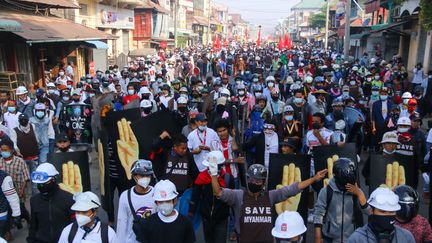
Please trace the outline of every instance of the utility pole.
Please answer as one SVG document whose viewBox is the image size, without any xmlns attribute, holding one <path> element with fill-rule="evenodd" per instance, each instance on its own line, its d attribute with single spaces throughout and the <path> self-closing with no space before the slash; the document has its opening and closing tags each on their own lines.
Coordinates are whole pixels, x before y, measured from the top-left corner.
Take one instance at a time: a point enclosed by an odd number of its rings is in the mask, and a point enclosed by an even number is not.
<svg viewBox="0 0 432 243">
<path fill-rule="evenodd" d="M 178 1 L 180 0 L 174 0 L 174 36 L 175 44 L 175 48 L 177 48 L 177 24 L 178 8 Z"/>
<path fill-rule="evenodd" d="M 209 45 L 211 43 L 210 36 L 210 28 L 211 12 L 211 0 L 208 0 L 208 19 L 207 34 L 207 44 Z"/>
<path fill-rule="evenodd" d="M 325 49 L 329 48 L 328 47 L 329 28 L 329 1 L 331 0 L 326 0 L 326 19 L 325 36 Z"/>
<path fill-rule="evenodd" d="M 351 9 L 351 0 L 347 0 L 346 2 L 345 11 L 345 28 L 344 47 L 344 59 L 347 60 L 348 60 L 349 56 L 350 42 L 350 27 Z"/>
</svg>

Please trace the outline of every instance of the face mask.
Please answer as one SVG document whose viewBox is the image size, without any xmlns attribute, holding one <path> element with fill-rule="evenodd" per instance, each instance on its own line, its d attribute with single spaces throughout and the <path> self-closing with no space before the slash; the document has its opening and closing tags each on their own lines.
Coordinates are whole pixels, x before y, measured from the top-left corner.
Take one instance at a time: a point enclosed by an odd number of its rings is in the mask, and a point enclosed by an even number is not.
<svg viewBox="0 0 432 243">
<path fill-rule="evenodd" d="M 367 78 L 367 81 L 370 82 L 371 82 L 372 78 Z"/>
<path fill-rule="evenodd" d="M 69 101 L 70 97 L 69 99 L 69 96 L 64 96 L 61 98 L 65 101 Z"/>
<path fill-rule="evenodd" d="M 401 127 L 397 129 L 399 133 L 405 133 L 409 131 L 409 128 L 403 128 Z"/>
<path fill-rule="evenodd" d="M 349 92 L 343 92 L 343 94 L 342 92 L 343 96 L 349 96 Z"/>
<path fill-rule="evenodd" d="M 149 108 L 142 108 L 142 112 L 147 115 L 151 113 L 152 108 L 151 107 Z"/>
<path fill-rule="evenodd" d="M 394 153 L 395 151 L 396 150 L 390 151 L 385 150 L 387 149 L 383 149 L 383 152 L 386 154 L 390 155 Z"/>
<path fill-rule="evenodd" d="M 259 81 L 259 79 L 255 78 L 254 77 L 253 82 L 255 82 L 255 83 Z"/>
<path fill-rule="evenodd" d="M 135 91 L 136 90 L 128 90 L 128 94 L 130 95 L 134 95 Z"/>
<path fill-rule="evenodd" d="M 53 191 L 57 186 L 58 185 L 54 182 L 48 182 L 50 183 L 38 184 L 37 183 L 37 187 L 40 192 L 45 195 L 46 195 Z"/>
<path fill-rule="evenodd" d="M 89 93 L 89 97 L 94 97 L 96 95 L 93 93 Z"/>
<path fill-rule="evenodd" d="M 64 72 L 59 72 L 59 75 L 62 76 L 64 75 Z"/>
<path fill-rule="evenodd" d="M 55 92 L 56 91 L 52 89 L 48 89 L 48 93 L 50 94 L 54 94 Z"/>
<path fill-rule="evenodd" d="M 372 91 L 372 95 L 376 96 L 380 94 L 379 93 L 378 91 Z"/>
<path fill-rule="evenodd" d="M 285 115 L 285 120 L 289 121 L 293 120 L 293 115 Z"/>
<path fill-rule="evenodd" d="M 294 100 L 294 103 L 299 104 L 303 103 L 303 99 L 301 98 L 296 98 L 298 97 L 294 98 L 293 102 Z"/>
<path fill-rule="evenodd" d="M 270 88 L 274 87 L 274 83 L 270 82 L 268 84 L 269 89 Z"/>
<path fill-rule="evenodd" d="M 274 101 L 278 101 L 279 97 L 275 96 L 277 97 L 273 96 L 272 97 L 273 102 Z"/>
<path fill-rule="evenodd" d="M 353 86 L 356 84 L 356 81 L 350 81 L 350 85 Z"/>
<path fill-rule="evenodd" d="M 263 94 L 260 92 L 256 92 L 255 95 L 255 97 L 257 97 Z"/>
<path fill-rule="evenodd" d="M 380 80 L 380 76 L 375 76 L 375 80 L 379 81 Z"/>
<path fill-rule="evenodd" d="M 35 114 L 37 118 L 41 119 L 44 118 L 45 114 L 45 112 L 43 111 L 37 111 Z"/>
<path fill-rule="evenodd" d="M 7 159 L 5 158 L 10 158 L 11 156 L 11 152 L 9 151 L 2 151 L 1 154 L 2 158 Z"/>
<path fill-rule="evenodd" d="M 380 99 L 384 101 L 387 100 L 388 96 L 386 95 L 380 95 Z"/>
<path fill-rule="evenodd" d="M 180 94 L 180 97 L 184 97 L 184 98 L 188 99 L 188 95 L 186 94 Z"/>
<path fill-rule="evenodd" d="M 91 222 L 91 218 L 90 217 L 86 215 L 76 214 L 75 216 L 78 226 L 81 226 L 79 227 L 86 225 Z"/>
<path fill-rule="evenodd" d="M 163 214 L 164 216 L 168 216 L 169 215 L 173 212 L 174 207 L 173 203 L 162 203 L 157 206 L 159 212 Z"/>
<path fill-rule="evenodd" d="M 312 124 L 312 129 L 320 129 L 320 127 L 319 123 L 315 123 L 317 122 L 313 123 Z"/>
<path fill-rule="evenodd" d="M 395 216 L 385 215 L 372 215 L 370 216 L 371 222 L 370 220 L 369 224 L 372 230 L 375 234 L 387 233 L 391 233 L 395 230 L 394 229 Z"/>
<path fill-rule="evenodd" d="M 137 184 L 143 188 L 147 188 L 150 182 L 151 178 L 149 177 L 145 177 L 138 179 Z"/>
<path fill-rule="evenodd" d="M 263 187 L 262 185 L 258 185 L 254 183 L 248 182 L 248 188 L 251 193 L 256 193 L 262 191 Z"/>
<path fill-rule="evenodd" d="M 13 113 L 16 111 L 16 107 L 8 107 L 8 112 Z"/>
<path fill-rule="evenodd" d="M 202 132 L 205 130 L 206 130 L 207 126 L 203 125 L 205 126 L 198 126 L 198 130 Z"/>
<path fill-rule="evenodd" d="M 246 91 L 241 90 L 238 92 L 239 96 L 244 96 L 245 92 Z"/>
</svg>

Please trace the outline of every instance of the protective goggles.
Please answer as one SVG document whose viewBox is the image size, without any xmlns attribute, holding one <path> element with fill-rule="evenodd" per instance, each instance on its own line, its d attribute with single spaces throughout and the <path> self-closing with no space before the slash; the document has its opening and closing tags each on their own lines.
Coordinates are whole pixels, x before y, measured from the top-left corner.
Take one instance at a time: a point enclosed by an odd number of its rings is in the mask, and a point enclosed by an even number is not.
<svg viewBox="0 0 432 243">
<path fill-rule="evenodd" d="M 271 124 L 264 124 L 263 127 L 263 129 L 270 129 L 274 130 L 275 128 L 275 126 Z"/>
<path fill-rule="evenodd" d="M 38 182 L 43 183 L 47 182 L 50 178 L 50 176 L 45 172 L 35 171 L 31 173 L 31 180 L 34 182 Z"/>
</svg>

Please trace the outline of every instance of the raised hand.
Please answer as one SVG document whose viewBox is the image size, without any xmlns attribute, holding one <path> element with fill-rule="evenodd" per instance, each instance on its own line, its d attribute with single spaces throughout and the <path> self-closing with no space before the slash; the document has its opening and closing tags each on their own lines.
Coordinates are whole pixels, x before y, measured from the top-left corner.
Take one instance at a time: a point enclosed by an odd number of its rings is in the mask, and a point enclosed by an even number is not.
<svg viewBox="0 0 432 243">
<path fill-rule="evenodd" d="M 283 168 L 283 173 L 282 180 L 281 184 L 277 185 L 276 189 L 282 188 L 286 186 L 288 186 L 296 182 L 301 182 L 301 173 L 300 168 L 296 167 L 294 163 L 290 163 L 289 165 L 285 165 Z M 301 193 L 298 193 L 298 194 L 294 196 L 289 198 L 286 200 L 275 205 L 276 213 L 280 214 L 287 210 L 290 211 L 297 211 L 298 207 L 300 201 Z"/>
<path fill-rule="evenodd" d="M 83 192 L 82 180 L 79 166 L 73 162 L 72 161 L 68 161 L 68 162 L 62 165 L 62 183 L 59 184 L 59 187 L 63 190 L 71 193 L 74 194 L 79 192 Z"/>
<path fill-rule="evenodd" d="M 395 187 L 399 185 L 404 185 L 406 182 L 404 166 L 399 165 L 399 163 L 395 161 L 391 164 L 387 164 L 386 173 L 386 186 L 392 190 L 394 190 Z"/>
<path fill-rule="evenodd" d="M 124 169 L 128 179 L 132 179 L 132 176 L 130 172 L 132 164 L 139 158 L 139 147 L 138 142 L 130 126 L 130 122 L 123 118 L 117 122 L 119 134 L 119 140 L 117 140 L 117 146 L 118 156 L 120 160 L 121 164 Z"/>
<path fill-rule="evenodd" d="M 334 162 L 338 160 L 339 159 L 338 155 L 333 155 L 333 156 L 328 158 L 327 161 L 327 169 L 328 169 L 327 173 L 328 177 L 323 181 L 324 185 L 324 187 L 328 185 L 330 179 L 333 178 L 333 166 Z"/>
</svg>

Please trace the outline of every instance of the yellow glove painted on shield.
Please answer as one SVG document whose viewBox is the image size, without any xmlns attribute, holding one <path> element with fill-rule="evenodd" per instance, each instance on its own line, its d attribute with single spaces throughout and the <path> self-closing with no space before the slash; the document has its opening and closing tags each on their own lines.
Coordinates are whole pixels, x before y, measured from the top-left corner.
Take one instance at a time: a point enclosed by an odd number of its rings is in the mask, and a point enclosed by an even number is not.
<svg viewBox="0 0 432 243">
<path fill-rule="evenodd" d="M 124 169 L 128 179 L 133 179 L 130 171 L 133 163 L 138 160 L 139 156 L 139 147 L 138 142 L 131 128 L 130 123 L 124 118 L 117 122 L 119 134 L 119 140 L 117 140 L 117 144 L 118 156 L 122 166 Z"/>
<path fill-rule="evenodd" d="M 68 162 L 62 165 L 62 183 L 59 184 L 59 187 L 63 190 L 69 192 L 73 194 L 81 192 L 83 192 L 82 180 L 79 166 L 71 161 L 68 161 Z"/>
<path fill-rule="evenodd" d="M 100 139 L 97 140 L 98 144 L 98 154 L 99 168 L 100 180 L 101 196 L 105 195 L 105 188 L 104 184 L 105 178 L 105 170 L 104 155 L 103 146 L 100 140 Z"/>
<path fill-rule="evenodd" d="M 279 189 L 292 184 L 296 182 L 301 182 L 301 173 L 300 168 L 296 167 L 294 163 L 290 163 L 289 165 L 284 165 L 283 170 L 282 183 L 276 186 L 278 187 L 275 188 Z M 275 205 L 276 212 L 279 214 L 283 213 L 285 211 L 297 211 L 301 196 L 301 193 L 298 193 L 298 194 L 294 196 L 289 198 L 286 200 Z"/>
<path fill-rule="evenodd" d="M 387 164 L 386 173 L 386 183 L 385 185 L 393 191 L 395 187 L 399 185 L 404 185 L 406 182 L 404 166 L 399 165 L 399 163 L 395 161 L 391 164 Z"/>
<path fill-rule="evenodd" d="M 328 158 L 327 160 L 328 178 L 324 179 L 323 182 L 325 188 L 328 184 L 330 179 L 333 178 L 333 168 L 334 162 L 338 160 L 339 159 L 338 155 L 333 155 L 333 156 Z"/>
</svg>

